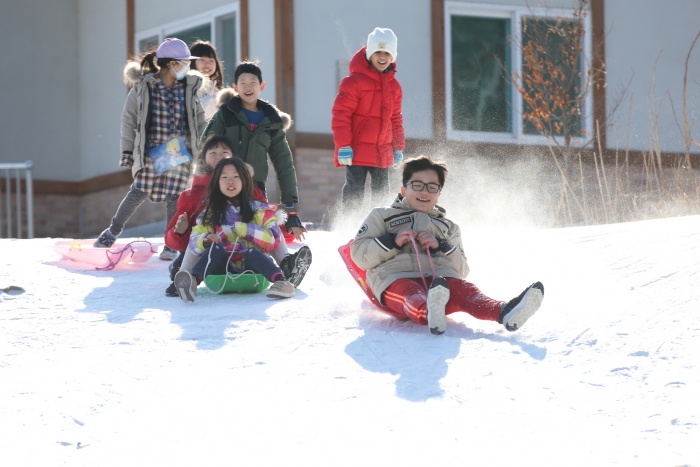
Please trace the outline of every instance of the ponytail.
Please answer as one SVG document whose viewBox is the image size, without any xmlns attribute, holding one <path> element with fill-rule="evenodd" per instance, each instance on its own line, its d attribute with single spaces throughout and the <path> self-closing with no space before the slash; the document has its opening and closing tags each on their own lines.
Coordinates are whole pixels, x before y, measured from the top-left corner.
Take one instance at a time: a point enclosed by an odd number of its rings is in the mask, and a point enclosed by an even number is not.
<svg viewBox="0 0 700 467">
<path fill-rule="evenodd" d="M 140 63 L 142 70 L 142 74 L 157 73 L 159 69 L 153 60 L 155 60 L 156 52 L 154 49 L 153 51 L 149 52 L 142 56 Z"/>
<path fill-rule="evenodd" d="M 142 74 L 156 73 L 160 71 L 160 69 L 168 65 L 172 61 L 177 61 L 172 58 L 160 58 L 156 59 L 156 50 L 152 50 L 142 56 L 140 63 L 142 70 Z"/>
</svg>

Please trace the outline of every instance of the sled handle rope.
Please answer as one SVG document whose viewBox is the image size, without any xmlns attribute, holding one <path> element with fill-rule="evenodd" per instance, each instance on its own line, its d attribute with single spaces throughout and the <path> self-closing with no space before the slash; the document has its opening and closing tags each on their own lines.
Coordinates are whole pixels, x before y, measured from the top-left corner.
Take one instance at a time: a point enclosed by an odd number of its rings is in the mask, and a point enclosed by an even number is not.
<svg viewBox="0 0 700 467">
<path fill-rule="evenodd" d="M 99 270 L 108 271 L 113 269 L 121 260 L 124 254 L 130 251 L 132 257 L 135 253 L 135 251 L 131 245 L 135 243 L 147 243 L 150 247 L 152 255 L 157 252 L 157 251 L 149 241 L 144 239 L 142 240 L 136 240 L 129 243 L 124 246 L 124 247 L 117 251 L 105 250 L 105 253 L 109 263 L 107 266 L 101 268 L 97 267 L 94 269 Z M 78 244 L 78 245 L 80 249 L 80 244 Z"/>
<path fill-rule="evenodd" d="M 216 294 L 220 294 L 224 290 L 226 285 L 226 281 L 230 279 L 233 283 L 240 277 L 247 273 L 254 274 L 255 280 L 255 286 L 259 286 L 259 282 L 257 276 L 255 275 L 255 271 L 249 270 L 245 270 L 238 274 L 233 274 L 228 271 L 228 266 L 234 253 L 237 253 L 232 249 L 226 263 L 226 269 L 225 278 L 222 285 L 220 290 L 216 291 L 211 290 L 204 279 L 202 280 L 207 290 Z M 208 253 L 207 263 L 204 270 L 205 275 L 211 261 L 211 252 L 213 248 L 210 246 Z M 240 237 L 241 236 L 237 236 L 233 244 L 237 243 Z"/>
<path fill-rule="evenodd" d="M 425 289 L 426 293 L 427 293 L 429 289 L 427 283 L 423 274 L 422 268 L 420 264 L 420 254 L 419 249 L 415 240 L 415 232 L 411 232 L 410 238 L 416 253 L 419 270 Z M 428 246 L 425 250 L 430 264 L 433 280 L 436 276 L 435 268 Z"/>
</svg>

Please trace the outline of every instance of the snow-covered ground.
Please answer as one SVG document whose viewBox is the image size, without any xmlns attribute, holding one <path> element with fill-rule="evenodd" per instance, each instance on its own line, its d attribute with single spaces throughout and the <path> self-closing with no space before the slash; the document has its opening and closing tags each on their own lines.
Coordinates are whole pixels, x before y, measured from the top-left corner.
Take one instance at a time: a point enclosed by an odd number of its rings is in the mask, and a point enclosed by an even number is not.
<svg viewBox="0 0 700 467">
<path fill-rule="evenodd" d="M 157 259 L 105 272 L 60 259 L 50 248 L 57 239 L 0 240 L 0 289 L 15 285 L 26 290 L 0 294 L 0 466 L 359 465 L 640 465 L 659 466 L 700 465 L 700 319 L 700 216 L 622 224 L 553 230 L 465 228 L 463 238 L 472 273 L 468 278 L 493 298 L 508 300 L 537 279 L 546 285 L 543 306 L 522 330 L 511 334 L 498 325 L 461 314 L 450 316 L 446 334 L 433 337 L 424 326 L 394 320 L 371 307 L 342 264 L 336 248 L 352 237 L 353 231 L 308 233 L 307 240 L 315 256 L 312 267 L 294 299 L 275 302 L 261 295 L 214 295 L 201 288 L 193 306 L 165 296 L 168 263 Z"/>
</svg>

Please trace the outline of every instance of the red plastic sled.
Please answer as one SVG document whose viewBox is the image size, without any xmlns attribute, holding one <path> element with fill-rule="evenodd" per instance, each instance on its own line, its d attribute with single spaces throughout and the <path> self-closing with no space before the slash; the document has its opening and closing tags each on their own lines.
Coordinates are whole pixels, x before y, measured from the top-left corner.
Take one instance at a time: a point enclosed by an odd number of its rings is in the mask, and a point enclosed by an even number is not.
<svg viewBox="0 0 700 467">
<path fill-rule="evenodd" d="M 352 259 L 350 253 L 350 246 L 354 240 L 350 240 L 347 244 L 339 247 L 338 250 L 348 270 L 352 276 L 357 282 L 371 302 L 373 304 L 379 309 L 388 313 L 393 316 L 395 313 L 387 307 L 381 304 L 379 300 L 375 297 L 366 282 L 366 271 L 357 266 Z"/>
</svg>

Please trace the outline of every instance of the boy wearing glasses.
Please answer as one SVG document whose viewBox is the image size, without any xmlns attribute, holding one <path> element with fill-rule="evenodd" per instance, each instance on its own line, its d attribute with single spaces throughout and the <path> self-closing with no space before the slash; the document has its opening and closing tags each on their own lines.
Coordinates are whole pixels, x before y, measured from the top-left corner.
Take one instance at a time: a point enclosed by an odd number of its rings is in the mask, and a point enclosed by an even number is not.
<svg viewBox="0 0 700 467">
<path fill-rule="evenodd" d="M 473 284 L 464 280 L 470 272 L 462 245 L 460 227 L 445 217 L 445 210 L 437 205 L 447 174 L 447 164 L 431 160 L 425 155 L 404 161 L 402 172 L 402 186 L 399 194 L 390 207 L 374 208 L 364 221 L 351 246 L 351 257 L 358 266 L 367 271 L 367 284 L 381 303 L 390 309 L 392 316 L 402 320 L 410 319 L 415 322 L 428 326 L 433 334 L 442 334 L 446 329 L 446 315 L 460 311 L 468 313 L 478 319 L 497 321 L 510 331 L 518 330 L 538 309 L 544 296 L 544 286 L 539 282 L 533 283 L 518 296 L 507 302 L 500 301 L 487 297 Z M 433 277 L 421 277 L 421 271 L 431 272 L 431 258 L 435 273 Z M 423 278 L 428 286 L 425 291 Z"/>
</svg>

